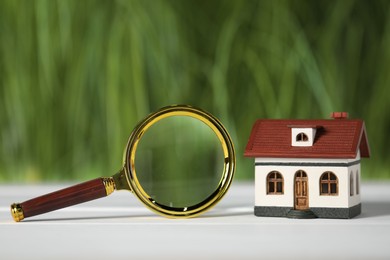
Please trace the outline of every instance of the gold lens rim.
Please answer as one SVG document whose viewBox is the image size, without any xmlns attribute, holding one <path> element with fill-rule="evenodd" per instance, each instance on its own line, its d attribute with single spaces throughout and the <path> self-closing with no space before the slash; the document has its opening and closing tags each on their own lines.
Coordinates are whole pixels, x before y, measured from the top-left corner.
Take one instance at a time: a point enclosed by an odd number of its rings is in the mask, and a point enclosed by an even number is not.
<svg viewBox="0 0 390 260">
<path fill-rule="evenodd" d="M 220 121 L 212 115 L 200 109 L 185 105 L 173 105 L 161 109 L 156 112 L 151 114 L 136 126 L 129 138 L 124 155 L 124 168 L 127 181 L 131 190 L 141 202 L 154 212 L 169 218 L 187 218 L 199 215 L 210 209 L 221 200 L 231 185 L 234 176 L 235 168 L 235 152 L 233 143 L 227 131 Z M 200 120 L 212 129 L 220 141 L 222 146 L 224 157 L 224 165 L 221 179 L 215 191 L 207 198 L 198 204 L 187 207 L 179 208 L 162 205 L 155 201 L 144 191 L 138 180 L 135 165 L 135 155 L 138 144 L 145 132 L 155 123 L 163 119 L 172 116 L 188 116 Z"/>
</svg>

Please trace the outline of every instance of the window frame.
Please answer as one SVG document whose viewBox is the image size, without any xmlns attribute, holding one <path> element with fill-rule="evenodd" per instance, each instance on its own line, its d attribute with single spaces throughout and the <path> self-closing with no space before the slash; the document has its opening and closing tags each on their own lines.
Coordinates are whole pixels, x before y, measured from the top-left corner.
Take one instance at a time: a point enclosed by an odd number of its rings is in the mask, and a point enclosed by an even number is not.
<svg viewBox="0 0 390 260">
<path fill-rule="evenodd" d="M 354 187 L 355 189 L 354 182 L 354 176 L 353 171 L 350 172 L 349 181 L 349 185 L 350 189 L 349 194 L 350 196 L 354 196 Z"/>
<path fill-rule="evenodd" d="M 320 177 L 319 186 L 320 184 L 320 196 L 338 196 L 339 194 L 339 185 L 338 178 L 336 174 L 330 171 L 325 171 Z M 336 186 L 335 192 L 332 192 L 331 184 L 335 184 Z M 326 193 L 323 189 L 323 184 L 327 185 L 327 191 Z M 326 179 L 324 179 L 325 176 L 329 177 Z M 330 178 L 334 175 L 334 179 Z"/>
<path fill-rule="evenodd" d="M 283 176 L 280 172 L 276 171 L 272 171 L 268 173 L 266 179 L 266 194 L 269 195 L 283 195 L 284 193 L 284 180 Z M 278 190 L 278 183 L 281 183 L 281 191 Z M 270 191 L 270 184 L 274 185 L 273 186 L 273 191 Z"/>
<path fill-rule="evenodd" d="M 308 142 L 309 140 L 308 135 L 306 133 L 302 132 L 301 132 L 297 134 L 296 137 L 296 142 Z"/>
<path fill-rule="evenodd" d="M 355 180 L 356 190 L 356 195 L 359 195 L 360 189 L 360 181 L 359 170 L 357 170 L 355 174 L 356 178 L 355 176 L 356 182 Z"/>
</svg>

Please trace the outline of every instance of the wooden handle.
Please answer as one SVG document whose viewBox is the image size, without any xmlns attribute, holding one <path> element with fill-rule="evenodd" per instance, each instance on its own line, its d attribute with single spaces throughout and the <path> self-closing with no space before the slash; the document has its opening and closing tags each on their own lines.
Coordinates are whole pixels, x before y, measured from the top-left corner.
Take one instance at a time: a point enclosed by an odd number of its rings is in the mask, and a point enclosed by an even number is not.
<svg viewBox="0 0 390 260">
<path fill-rule="evenodd" d="M 32 199 L 19 204 L 15 204 L 11 205 L 11 211 L 14 218 L 17 222 L 25 218 L 45 213 L 81 203 L 107 196 L 114 190 L 114 183 L 112 178 L 99 178 L 57 191 Z"/>
</svg>

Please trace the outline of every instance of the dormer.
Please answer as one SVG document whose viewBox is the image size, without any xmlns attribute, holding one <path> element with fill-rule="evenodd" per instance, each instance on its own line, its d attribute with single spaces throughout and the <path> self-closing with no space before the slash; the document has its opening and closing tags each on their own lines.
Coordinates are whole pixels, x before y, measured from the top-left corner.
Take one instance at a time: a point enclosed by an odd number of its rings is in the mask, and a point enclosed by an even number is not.
<svg viewBox="0 0 390 260">
<path fill-rule="evenodd" d="M 313 125 L 290 125 L 291 131 L 291 146 L 302 147 L 308 147 L 313 146 L 315 138 L 316 133 L 319 126 Z"/>
</svg>

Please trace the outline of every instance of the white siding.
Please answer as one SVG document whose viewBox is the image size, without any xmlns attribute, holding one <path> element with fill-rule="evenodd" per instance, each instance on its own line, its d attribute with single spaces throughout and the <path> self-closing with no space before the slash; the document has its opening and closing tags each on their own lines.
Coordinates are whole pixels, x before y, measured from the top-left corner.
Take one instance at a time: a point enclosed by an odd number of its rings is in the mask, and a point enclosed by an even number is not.
<svg viewBox="0 0 390 260">
<path fill-rule="evenodd" d="M 307 173 L 308 181 L 309 207 L 330 207 L 335 208 L 350 207 L 360 203 L 360 193 L 356 195 L 356 182 L 355 178 L 357 170 L 360 175 L 360 164 L 356 164 L 348 167 L 342 166 L 338 167 L 330 166 L 289 166 L 277 165 L 273 166 L 267 165 L 255 165 L 255 206 L 269 206 L 294 207 L 294 180 L 295 174 L 298 170 L 302 170 Z M 331 171 L 338 177 L 338 195 L 334 196 L 320 195 L 320 176 L 327 171 Z M 284 181 L 284 195 L 267 195 L 267 175 L 272 171 L 278 171 L 283 175 Z M 340 159 L 333 160 L 327 159 L 294 159 L 256 158 L 256 163 L 277 162 L 281 163 L 292 162 L 325 163 L 348 163 L 361 159 L 359 154 L 354 160 Z M 354 176 L 354 196 L 350 196 L 349 174 L 352 169 Z"/>
<path fill-rule="evenodd" d="M 351 172 L 352 170 L 353 182 L 354 182 L 353 187 L 354 191 L 353 194 L 354 195 L 349 197 L 349 207 L 359 204 L 361 202 L 360 189 L 359 190 L 359 194 L 357 194 L 356 186 L 357 184 L 360 185 L 360 164 L 357 165 L 355 165 L 348 167 L 348 171 Z M 356 173 L 358 173 L 359 179 L 357 182 L 356 178 Z M 350 185 L 349 186 L 350 188 Z"/>
<path fill-rule="evenodd" d="M 294 146 L 305 147 L 309 146 L 313 146 L 315 136 L 316 132 L 316 128 L 292 128 L 291 131 L 292 136 L 291 137 L 291 141 L 292 141 L 291 145 Z M 303 141 L 297 142 L 296 139 L 297 135 L 301 133 L 305 133 L 308 138 L 308 140 L 307 141 Z"/>
</svg>

